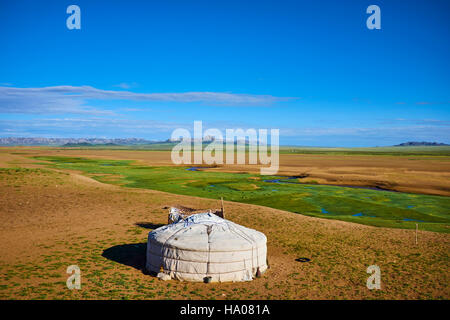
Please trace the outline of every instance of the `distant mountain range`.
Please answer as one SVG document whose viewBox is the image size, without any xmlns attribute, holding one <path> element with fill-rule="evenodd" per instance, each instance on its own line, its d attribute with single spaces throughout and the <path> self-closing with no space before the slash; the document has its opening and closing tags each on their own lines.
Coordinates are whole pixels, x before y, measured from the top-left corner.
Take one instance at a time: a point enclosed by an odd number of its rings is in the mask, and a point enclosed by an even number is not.
<svg viewBox="0 0 450 320">
<path fill-rule="evenodd" d="M 101 145 L 131 145 L 148 144 L 159 143 L 157 142 L 143 139 L 135 138 L 106 139 L 100 138 L 24 138 L 8 137 L 6 138 L 0 138 L 0 145 L 5 146 L 78 146 Z"/>
<path fill-rule="evenodd" d="M 394 145 L 398 147 L 407 146 L 449 146 L 449 144 L 440 143 L 434 142 L 419 142 L 411 141 L 413 142 L 400 143 L 402 144 Z"/>
<path fill-rule="evenodd" d="M 0 138 L 0 146 L 53 146 L 76 147 L 91 146 L 100 145 L 109 146 L 132 145 L 157 144 L 165 144 L 163 143 L 171 144 L 179 142 L 182 140 L 176 139 L 168 139 L 164 141 L 149 140 L 137 138 L 118 138 L 114 139 L 98 138 L 47 138 L 33 137 L 29 138 L 13 137 L 7 137 L 5 138 Z M 419 142 L 411 141 L 395 145 L 395 147 L 414 146 L 450 146 L 449 144 L 433 142 Z M 203 143 L 206 143 L 214 141 L 214 137 L 204 137 Z M 196 140 L 191 139 L 191 143 Z M 244 143 L 248 144 L 247 139 Z"/>
<path fill-rule="evenodd" d="M 114 139 L 98 138 L 47 138 L 33 137 L 29 138 L 13 137 L 9 137 L 5 138 L 0 138 L 0 146 L 53 146 L 74 147 L 93 146 L 97 145 L 108 146 L 133 145 L 156 144 L 173 144 L 181 141 L 181 139 L 168 139 L 164 141 L 150 140 L 135 138 L 118 138 Z M 214 137 L 206 136 L 202 140 L 205 143 L 214 141 Z M 191 143 L 196 140 L 191 139 Z"/>
</svg>

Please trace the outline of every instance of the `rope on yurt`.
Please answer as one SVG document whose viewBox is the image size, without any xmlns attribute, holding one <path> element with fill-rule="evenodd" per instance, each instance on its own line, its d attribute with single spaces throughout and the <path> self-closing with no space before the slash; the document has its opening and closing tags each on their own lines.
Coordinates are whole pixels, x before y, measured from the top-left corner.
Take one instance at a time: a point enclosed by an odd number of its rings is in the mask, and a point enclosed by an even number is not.
<svg viewBox="0 0 450 320">
<path fill-rule="evenodd" d="M 244 235 L 237 233 L 238 229 L 233 226 L 234 225 L 228 224 L 229 230 L 238 236 L 239 236 L 250 243 L 252 247 L 252 270 L 253 273 L 254 263 L 254 255 L 253 257 L 254 246 L 256 246 L 257 256 L 257 267 L 259 266 L 258 247 L 256 241 L 252 238 L 249 239 L 248 235 L 239 230 L 240 232 L 244 234 Z M 246 267 L 244 264 L 244 268 Z"/>
<path fill-rule="evenodd" d="M 256 241 L 253 237 L 253 236 L 246 234 L 243 230 L 236 228 L 236 230 L 237 230 L 248 238 L 250 238 L 252 242 L 253 240 L 252 247 L 252 271 L 253 269 L 253 242 L 255 245 L 256 249 L 257 261 L 257 265 L 256 276 L 258 277 L 262 276 L 261 275 L 259 268 L 259 255 L 258 246 Z"/>
<path fill-rule="evenodd" d="M 229 230 L 238 236 L 242 238 L 250 243 L 252 247 L 252 270 L 253 268 L 253 243 L 248 239 L 239 234 L 234 230 L 231 228 L 229 227 L 232 226 L 228 224 L 229 228 Z M 245 271 L 246 270 L 246 266 L 245 259 L 244 260 L 244 270 L 242 271 Z"/>
<path fill-rule="evenodd" d="M 164 259 L 165 255 L 163 253 L 166 243 L 170 240 L 177 234 L 184 229 L 181 229 L 179 230 L 174 233 L 169 237 L 164 242 L 161 247 L 161 252 L 162 250 L 161 255 L 162 259 Z M 173 270 L 169 270 L 167 271 L 171 271 Z M 163 268 L 163 266 L 160 267 Z"/>
<path fill-rule="evenodd" d="M 206 275 L 209 275 L 210 273 L 210 234 L 212 230 L 212 225 L 205 225 L 207 229 L 208 243 L 208 255 L 207 268 Z"/>
</svg>

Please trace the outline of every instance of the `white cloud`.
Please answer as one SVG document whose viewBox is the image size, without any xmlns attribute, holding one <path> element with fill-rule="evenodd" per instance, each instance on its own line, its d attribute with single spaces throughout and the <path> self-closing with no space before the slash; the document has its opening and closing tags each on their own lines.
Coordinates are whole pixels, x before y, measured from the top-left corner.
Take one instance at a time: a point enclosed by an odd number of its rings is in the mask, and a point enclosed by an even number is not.
<svg viewBox="0 0 450 320">
<path fill-rule="evenodd" d="M 64 118 L 54 118 L 21 120 L 0 120 L 0 136 L 18 136 L 29 137 L 33 136 L 48 137 L 84 137 L 88 136 L 97 137 L 151 137 L 155 136 L 167 139 L 172 131 L 179 127 L 184 127 L 190 129 L 193 123 L 176 123 L 148 120 L 135 120 L 123 119 L 101 118 L 90 118 L 66 117 Z"/>
<path fill-rule="evenodd" d="M 358 139 L 369 139 L 378 140 L 381 145 L 384 139 L 414 140 L 443 141 L 450 142 L 450 124 L 440 124 L 432 125 L 416 125 L 402 126 L 380 127 L 376 128 L 372 127 L 348 128 L 285 128 L 280 129 L 280 136 L 297 137 L 313 137 L 318 139 L 328 137 L 342 137 Z"/>
<path fill-rule="evenodd" d="M 76 113 L 80 114 L 84 113 L 97 114 L 113 114 L 108 110 L 100 110 L 96 107 L 91 107 L 86 104 L 86 99 L 99 100 L 121 100 L 144 101 L 177 102 L 181 103 L 196 102 L 229 105 L 269 105 L 275 102 L 290 99 L 264 95 L 239 94 L 215 92 L 196 92 L 174 93 L 139 93 L 128 91 L 119 91 L 98 89 L 90 86 L 59 86 L 36 88 L 27 88 L 5 87 L 0 86 L 0 113 L 34 113 L 38 114 L 49 113 Z"/>
</svg>

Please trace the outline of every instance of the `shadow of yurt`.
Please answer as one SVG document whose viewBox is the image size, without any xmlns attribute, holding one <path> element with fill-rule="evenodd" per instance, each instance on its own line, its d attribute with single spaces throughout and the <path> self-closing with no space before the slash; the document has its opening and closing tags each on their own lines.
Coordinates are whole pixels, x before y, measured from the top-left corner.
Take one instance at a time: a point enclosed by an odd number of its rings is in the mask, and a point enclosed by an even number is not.
<svg viewBox="0 0 450 320">
<path fill-rule="evenodd" d="M 147 244 L 145 243 L 136 243 L 130 244 L 118 245 L 111 247 L 103 251 L 102 256 L 112 261 L 128 266 L 132 267 L 145 273 L 146 254 Z"/>
<path fill-rule="evenodd" d="M 150 230 L 156 229 L 165 225 L 166 224 L 157 224 L 149 222 L 139 222 L 134 224 L 137 226 L 146 229 L 152 229 Z"/>
</svg>

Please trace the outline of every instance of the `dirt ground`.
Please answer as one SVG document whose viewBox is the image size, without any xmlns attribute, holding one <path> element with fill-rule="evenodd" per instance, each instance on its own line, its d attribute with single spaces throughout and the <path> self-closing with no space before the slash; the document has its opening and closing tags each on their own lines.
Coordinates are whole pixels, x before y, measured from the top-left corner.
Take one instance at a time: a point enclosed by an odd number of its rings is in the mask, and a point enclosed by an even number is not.
<svg viewBox="0 0 450 320">
<path fill-rule="evenodd" d="M 167 222 L 167 206 L 176 205 L 198 208 L 215 208 L 220 205 L 214 200 L 170 194 L 149 190 L 127 188 L 103 184 L 78 174 L 45 169 L 15 169 L 11 167 L 40 167 L 21 155 L 6 153 L 3 149 L 0 155 L 0 167 L 10 167 L 0 171 L 0 299 L 449 299 L 449 256 L 450 240 L 447 234 L 419 231 L 417 246 L 413 230 L 379 228 L 338 221 L 315 218 L 259 206 L 225 202 L 227 219 L 265 233 L 268 239 L 268 257 L 270 268 L 262 277 L 251 282 L 202 284 L 173 281 L 160 281 L 142 271 L 145 260 L 146 236 L 149 231 Z M 166 163 L 163 153 L 99 151 L 77 151 L 63 152 L 68 155 L 99 157 L 112 159 L 135 158 L 152 165 Z M 81 268 L 82 290 L 69 290 L 66 286 L 66 267 L 76 264 Z M 369 274 L 365 272 L 369 265 L 378 265 L 381 270 L 381 290 L 370 290 L 365 286 Z M 402 161 L 404 170 L 425 171 L 416 161 Z M 41 154 L 63 154 L 57 151 L 37 150 Z M 310 262 L 296 262 L 301 257 L 310 258 Z M 16 151 L 34 153 L 34 149 Z M 427 166 L 430 174 L 436 167 Z M 324 163 L 338 163 L 328 159 Z"/>
<path fill-rule="evenodd" d="M 325 184 L 376 187 L 403 192 L 407 192 L 438 195 L 450 196 L 450 158 L 434 156 L 384 156 L 310 154 L 280 154 L 280 166 L 279 175 L 308 175 L 302 180 L 305 182 Z M 27 160 L 23 157 L 37 155 L 74 156 L 109 159 L 119 159 L 138 160 L 143 164 L 155 166 L 164 165 L 173 165 L 168 151 L 133 151 L 111 150 L 91 150 L 27 147 L 17 147 L 15 148 L 0 148 L 1 157 L 7 157 L 14 162 L 7 164 L 11 167 L 15 162 L 22 163 Z M 260 165 L 224 165 L 210 170 L 220 170 L 228 172 L 249 172 L 256 173 L 260 171 Z"/>
</svg>

